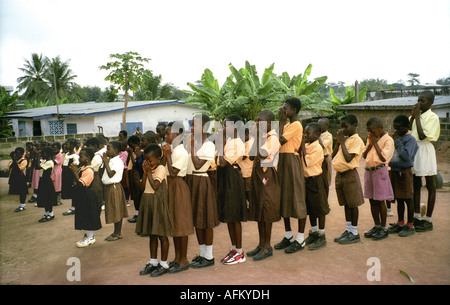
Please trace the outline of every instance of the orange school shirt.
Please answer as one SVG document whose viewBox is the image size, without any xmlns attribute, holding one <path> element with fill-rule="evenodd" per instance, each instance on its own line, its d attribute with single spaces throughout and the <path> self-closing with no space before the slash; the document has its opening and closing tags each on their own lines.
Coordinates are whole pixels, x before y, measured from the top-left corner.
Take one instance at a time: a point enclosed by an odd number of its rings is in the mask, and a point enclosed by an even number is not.
<svg viewBox="0 0 450 305">
<path fill-rule="evenodd" d="M 302 124 L 298 121 L 296 121 L 292 123 L 287 123 L 284 127 L 282 137 L 286 139 L 287 141 L 286 143 L 282 145 L 279 151 L 281 153 L 293 153 L 298 156 L 298 152 L 297 152 L 300 147 L 303 136 L 303 129 Z"/>
<path fill-rule="evenodd" d="M 377 142 L 382 154 L 386 161 L 383 162 L 378 155 L 374 146 L 370 149 L 366 156 L 366 167 L 375 167 L 382 164 L 388 164 L 394 153 L 395 149 L 394 141 L 391 136 L 386 132 Z M 368 137 L 366 147 L 369 146 L 370 141 Z"/>
<path fill-rule="evenodd" d="M 334 157 L 332 161 L 333 169 L 338 172 L 343 172 L 354 169 L 359 167 L 359 163 L 365 146 L 363 141 L 357 133 L 356 133 L 351 136 L 346 138 L 339 148 L 338 152 Z M 349 162 L 346 161 L 343 155 L 342 149 L 342 145 L 346 145 L 347 151 L 351 154 L 355 154 L 355 157 Z"/>
<path fill-rule="evenodd" d="M 324 155 L 322 147 L 317 139 L 315 142 L 305 144 L 305 148 L 306 154 L 304 160 L 302 159 L 304 171 L 304 177 L 311 177 L 316 176 L 322 174 L 322 163 L 324 159 Z M 305 163 L 306 160 L 306 165 Z"/>
</svg>

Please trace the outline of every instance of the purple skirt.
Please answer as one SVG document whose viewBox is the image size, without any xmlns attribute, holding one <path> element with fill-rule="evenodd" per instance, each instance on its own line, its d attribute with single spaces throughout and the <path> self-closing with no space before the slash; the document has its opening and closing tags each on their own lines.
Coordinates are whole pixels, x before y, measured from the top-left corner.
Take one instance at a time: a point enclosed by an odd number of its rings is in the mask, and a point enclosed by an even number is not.
<svg viewBox="0 0 450 305">
<path fill-rule="evenodd" d="M 384 166 L 376 170 L 368 171 L 370 170 L 365 170 L 364 177 L 364 198 L 366 198 L 378 201 L 390 200 L 394 199 L 393 191 L 389 176 L 388 168 Z"/>
</svg>

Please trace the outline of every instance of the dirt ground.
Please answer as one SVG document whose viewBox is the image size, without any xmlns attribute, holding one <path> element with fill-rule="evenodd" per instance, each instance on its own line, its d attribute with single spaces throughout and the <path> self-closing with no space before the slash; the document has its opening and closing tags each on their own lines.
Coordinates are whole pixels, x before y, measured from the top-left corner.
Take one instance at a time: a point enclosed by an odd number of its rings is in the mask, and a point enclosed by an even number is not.
<svg viewBox="0 0 450 305">
<path fill-rule="evenodd" d="M 375 241 L 361 237 L 361 243 L 346 245 L 334 244 L 333 239 L 345 230 L 344 209 L 338 205 L 333 183 L 330 193 L 329 203 L 331 211 L 326 220 L 327 246 L 314 252 L 306 249 L 293 254 L 285 254 L 283 250 L 274 252 L 273 256 L 257 263 L 250 258 L 243 264 L 227 266 L 218 262 L 228 251 L 230 245 L 226 224 L 221 224 L 214 230 L 214 253 L 216 261 L 215 266 L 202 269 L 192 269 L 176 274 L 167 274 L 157 278 L 139 275 L 139 271 L 149 259 L 148 237 L 136 236 L 133 225 L 124 220 L 122 240 L 111 242 L 103 241 L 113 231 L 113 225 L 104 225 L 104 212 L 102 216 L 103 228 L 96 232 L 97 243 L 86 248 L 77 248 L 75 244 L 83 233 L 74 230 L 73 216 L 61 216 L 70 206 L 70 200 L 64 200 L 64 204 L 54 208 L 56 219 L 47 223 L 38 223 L 44 211 L 29 203 L 25 211 L 18 213 L 12 212 L 18 205 L 18 196 L 8 196 L 7 178 L 0 178 L 0 284 L 7 285 L 156 285 L 315 285 L 323 284 L 336 285 L 446 285 L 450 284 L 450 227 L 448 223 L 450 216 L 450 163 L 439 162 L 438 167 L 445 186 L 437 191 L 437 201 L 433 216 L 434 230 L 404 238 L 392 234 L 386 240 Z M 255 222 L 245 222 L 243 226 L 244 251 L 253 250 L 258 241 L 257 226 Z M 360 234 L 372 228 L 373 224 L 368 200 L 361 206 L 358 229 Z M 80 281 L 68 281 L 67 274 L 72 265 L 67 260 L 73 257 L 80 259 Z M 368 281 L 367 273 L 374 275 L 370 260 L 373 256 L 380 260 L 380 281 Z M 280 241 L 284 234 L 283 222 L 279 221 L 273 225 L 272 245 Z M 188 259 L 192 258 L 199 252 L 195 236 L 191 234 L 189 238 Z M 388 217 L 388 224 L 397 221 L 396 204 L 393 204 L 394 217 Z M 407 272 L 415 282 L 411 283 L 399 270 Z M 424 187 L 422 194 L 422 202 L 426 202 L 427 191 Z M 171 239 L 169 261 L 174 257 Z M 134 215 L 134 208 L 131 203 L 129 214 Z M 297 227 L 296 221 L 290 220 L 295 231 Z M 306 232 L 310 228 L 308 221 Z"/>
</svg>

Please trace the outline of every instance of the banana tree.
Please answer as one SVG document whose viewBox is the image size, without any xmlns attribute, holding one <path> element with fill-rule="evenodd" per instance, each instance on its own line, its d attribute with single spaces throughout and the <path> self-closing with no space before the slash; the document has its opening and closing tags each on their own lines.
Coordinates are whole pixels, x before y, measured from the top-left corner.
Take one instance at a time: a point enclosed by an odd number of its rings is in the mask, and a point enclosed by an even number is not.
<svg viewBox="0 0 450 305">
<path fill-rule="evenodd" d="M 339 109 L 339 106 L 349 104 L 355 103 L 355 99 L 356 93 L 355 88 L 351 88 L 348 86 L 346 86 L 346 93 L 344 97 L 340 98 L 335 94 L 333 89 L 330 86 L 330 89 L 331 101 L 333 105 L 332 107 L 335 113 L 339 116 L 342 112 L 343 111 Z M 358 101 L 362 101 L 366 95 L 366 93 L 367 89 L 362 89 L 358 94 Z"/>
<path fill-rule="evenodd" d="M 283 100 L 289 97 L 298 97 L 302 102 L 302 110 L 308 110 L 316 112 L 328 112 L 330 109 L 330 103 L 320 98 L 320 94 L 318 92 L 319 88 L 326 82 L 327 76 L 316 77 L 313 81 L 308 81 L 308 76 L 310 76 L 312 68 L 310 63 L 302 74 L 295 75 L 291 78 L 287 72 L 284 72 L 279 76 L 274 73 L 271 75 L 277 85 L 277 90 L 279 93 L 279 99 Z"/>
</svg>

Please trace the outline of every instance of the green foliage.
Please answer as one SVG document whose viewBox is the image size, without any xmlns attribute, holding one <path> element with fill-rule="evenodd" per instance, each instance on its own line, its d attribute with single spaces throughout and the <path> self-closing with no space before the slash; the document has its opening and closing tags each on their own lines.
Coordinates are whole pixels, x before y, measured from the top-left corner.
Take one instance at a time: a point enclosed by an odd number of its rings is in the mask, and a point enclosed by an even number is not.
<svg viewBox="0 0 450 305">
<path fill-rule="evenodd" d="M 150 59 L 141 57 L 138 53 L 134 52 L 127 52 L 123 54 L 111 54 L 109 58 L 113 61 L 99 67 L 102 70 L 110 71 L 105 80 L 110 82 L 118 86 L 118 89 L 121 89 L 125 91 L 131 90 L 132 91 L 137 91 L 139 86 L 142 81 L 142 77 L 144 73 L 144 63 L 149 62 Z"/>
<path fill-rule="evenodd" d="M 331 100 L 333 104 L 332 108 L 334 112 L 338 117 L 342 115 L 343 111 L 339 109 L 339 106 L 349 104 L 355 103 L 356 102 L 355 95 L 356 97 L 356 92 L 355 88 L 350 88 L 348 85 L 346 88 L 346 93 L 344 97 L 343 98 L 339 98 L 339 97 L 335 95 L 334 90 L 330 87 Z M 359 91 L 358 96 L 358 102 L 362 102 L 364 98 L 366 95 L 367 89 L 363 89 Z"/>
<path fill-rule="evenodd" d="M 133 94 L 133 99 L 141 101 L 144 100 L 161 100 L 178 99 L 179 97 L 177 94 L 178 90 L 173 84 L 169 83 L 162 83 L 162 75 L 154 75 L 151 70 L 144 70 L 142 77 L 142 81 L 137 91 Z"/>
<path fill-rule="evenodd" d="M 9 95 L 7 92 L 5 88 L 0 86 L 0 117 L 3 117 L 6 112 L 13 110 L 16 108 L 16 102 L 18 98 L 18 92 L 13 93 L 15 94 Z M 11 125 L 9 125 L 9 120 L 5 120 L 4 119 L 0 120 L 0 138 L 10 137 L 12 134 L 13 129 Z"/>
<path fill-rule="evenodd" d="M 265 69 L 263 74 L 259 77 L 255 66 L 246 61 L 244 68 L 237 69 L 230 62 L 229 67 L 231 73 L 221 87 L 210 69 L 205 69 L 201 79 L 201 84 L 197 84 L 187 83 L 193 91 L 188 91 L 189 95 L 185 103 L 197 105 L 204 112 L 208 113 L 217 120 L 221 120 L 231 114 L 239 114 L 245 120 L 255 120 L 258 113 L 264 109 L 270 109 L 276 114 L 283 101 L 288 97 L 294 96 L 300 98 L 308 110 L 313 109 L 325 108 L 329 109 L 330 105 L 326 106 L 327 102 L 320 103 L 318 100 L 319 96 L 317 90 L 323 85 L 327 78 L 326 76 L 317 78 L 310 82 L 306 79 L 311 74 L 312 65 L 308 66 L 304 74 L 300 74 L 291 78 L 286 71 L 280 77 L 274 73 L 274 63 Z"/>
</svg>

